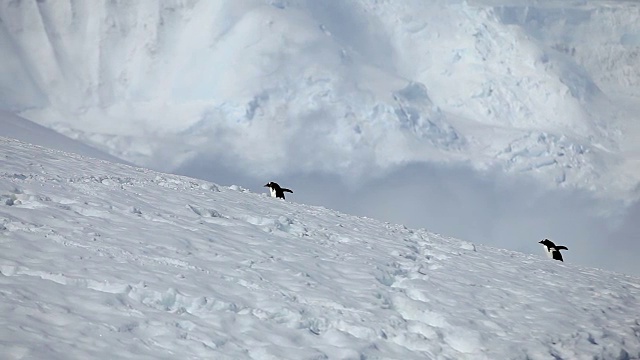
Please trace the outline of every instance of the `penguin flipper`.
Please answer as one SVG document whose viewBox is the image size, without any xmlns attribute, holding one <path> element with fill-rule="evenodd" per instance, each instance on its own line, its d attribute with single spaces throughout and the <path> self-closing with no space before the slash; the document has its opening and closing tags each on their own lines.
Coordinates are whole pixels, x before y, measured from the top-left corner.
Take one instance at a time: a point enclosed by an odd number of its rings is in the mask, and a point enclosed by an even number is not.
<svg viewBox="0 0 640 360">
<path fill-rule="evenodd" d="M 556 246 L 556 249 L 559 250 L 567 250 L 569 249 L 565 246 Z"/>
<path fill-rule="evenodd" d="M 293 193 L 293 191 L 289 189 L 285 188 L 282 188 L 282 191 L 285 192 Z"/>
<path fill-rule="evenodd" d="M 554 260 L 558 260 L 563 262 L 563 258 L 560 252 L 556 250 L 552 252 L 552 257 Z"/>
</svg>

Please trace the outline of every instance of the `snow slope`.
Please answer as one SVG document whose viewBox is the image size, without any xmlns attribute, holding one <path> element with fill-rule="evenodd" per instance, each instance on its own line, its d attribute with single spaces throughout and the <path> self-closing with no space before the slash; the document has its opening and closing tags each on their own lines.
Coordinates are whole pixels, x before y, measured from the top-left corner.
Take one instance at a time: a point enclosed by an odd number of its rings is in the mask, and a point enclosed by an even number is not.
<svg viewBox="0 0 640 360">
<path fill-rule="evenodd" d="M 0 136 L 20 140 L 20 141 L 56 150 L 74 153 L 89 157 L 120 163 L 126 163 L 125 161 L 117 158 L 83 143 L 76 141 L 50 129 L 5 111 L 0 110 Z"/>
<path fill-rule="evenodd" d="M 573 265 L 569 251 L 564 264 L 544 257 L 497 249 L 428 232 L 340 213 L 329 209 L 278 200 L 234 186 L 222 187 L 212 183 L 50 150 L 0 137 L 2 164 L 0 178 L 0 352 L 4 359 L 202 359 L 636 359 L 640 358 L 640 278 Z"/>
<path fill-rule="evenodd" d="M 465 164 L 477 169 L 526 174 L 550 186 L 586 189 L 604 197 L 636 199 L 640 177 L 637 117 L 639 73 L 640 8 L 634 1 L 418 1 L 372 1 L 364 0 L 321 2 L 313 0 L 141 1 L 129 2 L 56 0 L 52 1 L 5 1 L 0 3 L 0 108 L 9 110 L 134 163 L 166 171 L 190 169 L 207 162 L 218 162 L 257 178 L 315 172 L 336 174 L 350 181 L 382 175 L 408 163 L 441 162 Z"/>
</svg>

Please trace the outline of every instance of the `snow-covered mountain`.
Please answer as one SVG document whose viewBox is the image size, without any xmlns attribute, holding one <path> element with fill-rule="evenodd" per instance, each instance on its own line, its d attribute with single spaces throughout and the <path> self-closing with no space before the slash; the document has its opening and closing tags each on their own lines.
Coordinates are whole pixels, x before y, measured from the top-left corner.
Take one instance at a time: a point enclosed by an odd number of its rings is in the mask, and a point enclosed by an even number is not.
<svg viewBox="0 0 640 360">
<path fill-rule="evenodd" d="M 640 278 L 576 265 L 571 246 L 563 264 L 539 254 L 529 255 L 449 238 L 431 232 L 344 214 L 330 209 L 278 200 L 242 189 L 56 151 L 0 137 L 0 250 L 0 352 L 2 359 L 390 359 L 639 359 L 640 355 Z"/>
<path fill-rule="evenodd" d="M 222 1 L 138 1 L 134 2 L 52 0 L 46 1 L 0 1 L 0 108 L 11 111 L 129 161 L 165 171 L 188 173 L 208 160 L 254 177 L 317 173 L 336 175 L 351 182 L 385 174 L 410 163 L 438 163 L 461 164 L 475 169 L 527 174 L 548 185 L 584 189 L 605 197 L 637 199 L 640 176 L 637 115 L 640 105 L 640 8 L 635 1 L 397 1 L 236 0 Z"/>
</svg>

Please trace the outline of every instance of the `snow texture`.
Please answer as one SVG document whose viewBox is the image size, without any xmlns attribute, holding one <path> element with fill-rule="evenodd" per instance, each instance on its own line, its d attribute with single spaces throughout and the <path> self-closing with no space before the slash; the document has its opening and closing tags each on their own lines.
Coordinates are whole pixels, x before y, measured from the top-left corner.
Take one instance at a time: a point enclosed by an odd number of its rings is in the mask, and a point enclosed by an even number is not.
<svg viewBox="0 0 640 360">
<path fill-rule="evenodd" d="M 344 214 L 325 208 L 293 203 L 250 192 L 238 186 L 225 187 L 203 181 L 47 149 L 0 137 L 0 253 L 0 352 L 2 359 L 508 359 L 640 359 L 640 278 L 549 260 L 541 252 L 538 257 L 440 236 L 431 232 Z"/>
</svg>

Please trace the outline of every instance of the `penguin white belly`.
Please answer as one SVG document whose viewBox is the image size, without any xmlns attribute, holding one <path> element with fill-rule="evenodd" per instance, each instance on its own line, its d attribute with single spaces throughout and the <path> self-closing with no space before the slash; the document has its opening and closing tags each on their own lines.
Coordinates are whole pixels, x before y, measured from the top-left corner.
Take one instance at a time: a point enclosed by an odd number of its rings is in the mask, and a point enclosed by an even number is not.
<svg viewBox="0 0 640 360">
<path fill-rule="evenodd" d="M 276 192 L 273 188 L 269 187 L 271 197 L 275 197 L 274 198 L 276 197 Z"/>
</svg>

